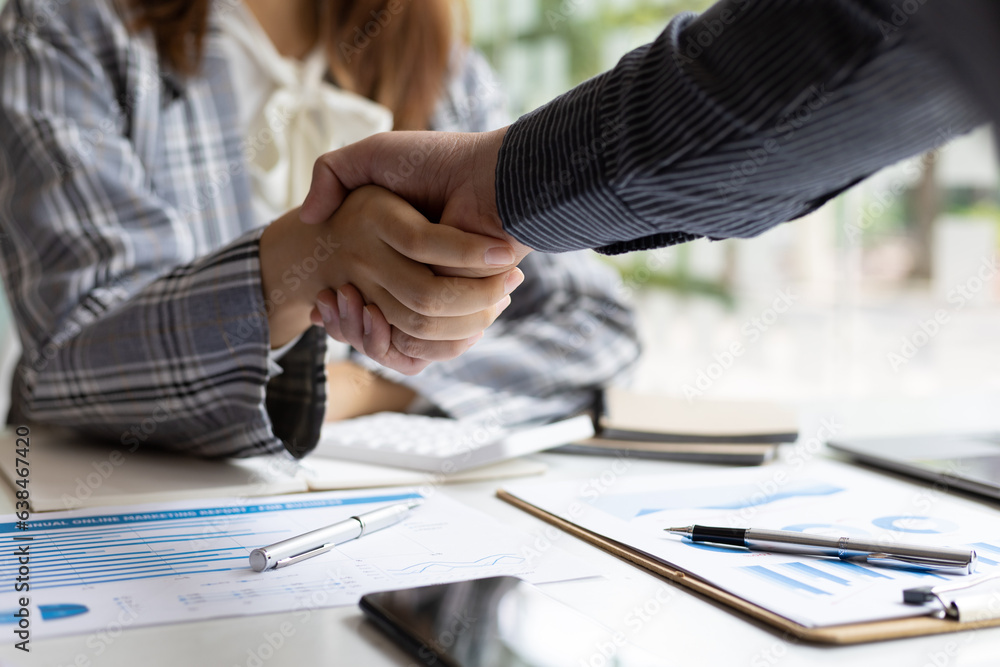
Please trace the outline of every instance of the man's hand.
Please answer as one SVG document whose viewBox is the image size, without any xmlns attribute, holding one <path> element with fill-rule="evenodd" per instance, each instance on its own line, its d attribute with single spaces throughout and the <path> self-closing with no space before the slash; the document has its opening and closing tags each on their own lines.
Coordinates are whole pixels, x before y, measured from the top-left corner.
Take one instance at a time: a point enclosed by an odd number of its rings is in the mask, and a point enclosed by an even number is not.
<svg viewBox="0 0 1000 667">
<path fill-rule="evenodd" d="M 382 133 L 322 156 L 315 163 L 311 188 L 300 210 L 300 219 L 312 225 L 328 219 L 352 190 L 367 184 L 379 185 L 401 196 L 429 217 L 461 230 L 506 240 L 514 249 L 517 262 L 531 250 L 503 231 L 496 204 L 495 175 L 498 153 L 507 129 L 503 128 L 491 133 L 395 132 Z"/>
</svg>

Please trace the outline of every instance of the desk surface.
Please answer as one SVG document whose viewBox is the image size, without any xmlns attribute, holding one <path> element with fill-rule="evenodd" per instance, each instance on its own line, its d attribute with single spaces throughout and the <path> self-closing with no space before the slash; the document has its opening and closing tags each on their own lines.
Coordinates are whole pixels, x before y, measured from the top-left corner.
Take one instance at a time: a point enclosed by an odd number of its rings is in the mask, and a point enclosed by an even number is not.
<svg viewBox="0 0 1000 667">
<path fill-rule="evenodd" d="M 678 587 L 655 578 L 583 542 L 559 532 L 496 498 L 493 491 L 503 482 L 492 481 L 442 487 L 447 494 L 539 537 L 539 548 L 550 542 L 597 565 L 606 574 L 603 578 L 543 585 L 543 589 L 611 627 L 620 628 L 633 642 L 663 657 L 665 665 L 823 666 L 827 665 L 943 667 L 996 666 L 1000 652 L 1000 628 L 847 647 L 826 647 L 799 644 Z M 0 665 L 57 667 L 94 665 L 118 667 L 188 665 L 278 667 L 323 664 L 373 667 L 415 664 L 364 620 L 356 606 L 293 613 L 225 619 L 199 623 L 132 629 L 109 628 L 107 633 L 32 642 L 30 656 L 13 649 L 9 636 L 0 643 Z M 1000 429 L 996 395 L 935 401 L 933 409 L 926 401 L 858 405 L 814 406 L 803 415 L 802 436 L 807 439 L 823 417 L 834 415 L 843 423 L 844 435 L 886 431 L 886 419 L 896 422 L 898 432 L 941 431 L 940 424 L 963 424 L 962 430 Z M 549 454 L 537 456 L 551 467 L 546 477 L 554 480 L 598 477 L 609 469 L 610 459 Z M 712 467 L 652 461 L 635 461 L 626 475 L 708 469 Z M 4 484 L 0 513 L 13 512 L 12 496 Z"/>
</svg>

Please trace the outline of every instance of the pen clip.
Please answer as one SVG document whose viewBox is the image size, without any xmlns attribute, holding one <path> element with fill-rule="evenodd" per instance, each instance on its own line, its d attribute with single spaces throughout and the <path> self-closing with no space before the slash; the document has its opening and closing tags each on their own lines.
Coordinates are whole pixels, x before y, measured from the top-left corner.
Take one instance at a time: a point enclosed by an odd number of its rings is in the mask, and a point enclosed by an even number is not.
<svg viewBox="0 0 1000 667">
<path fill-rule="evenodd" d="M 296 555 L 277 560 L 274 567 L 277 568 L 288 566 L 318 555 L 334 548 L 335 543 L 328 543 Z"/>
<path fill-rule="evenodd" d="M 903 591 L 904 604 L 923 604 L 936 601 L 941 607 L 941 611 L 948 617 L 961 621 L 972 620 L 983 620 L 1000 617 L 1000 590 L 991 587 L 985 591 L 972 590 L 969 596 L 949 596 L 950 593 L 979 588 L 984 585 L 1000 581 L 1000 572 L 998 572 L 959 582 L 952 582 L 932 587 L 928 586 L 911 588 Z"/>
<path fill-rule="evenodd" d="M 874 565 L 886 565 L 915 570 L 965 575 L 972 573 L 975 567 L 976 559 L 974 555 L 970 556 L 970 560 L 964 563 L 951 559 L 947 559 L 929 555 L 907 554 L 878 552 L 866 554 L 859 558 L 851 558 Z"/>
</svg>

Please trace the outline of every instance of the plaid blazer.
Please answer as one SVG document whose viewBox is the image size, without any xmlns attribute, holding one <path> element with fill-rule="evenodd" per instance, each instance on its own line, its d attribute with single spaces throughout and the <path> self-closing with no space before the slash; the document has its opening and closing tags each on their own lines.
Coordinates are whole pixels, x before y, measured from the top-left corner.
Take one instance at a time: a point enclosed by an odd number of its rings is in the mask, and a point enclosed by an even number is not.
<svg viewBox="0 0 1000 667">
<path fill-rule="evenodd" d="M 130 447 L 159 446 L 210 456 L 244 456 L 286 449 L 299 457 L 315 446 L 325 408 L 325 332 L 312 327 L 280 361 L 281 374 L 269 371 L 269 335 L 261 290 L 258 245 L 261 228 L 254 222 L 243 140 L 238 134 L 237 103 L 221 44 L 220 19 L 238 0 L 218 0 L 213 4 L 202 69 L 196 77 L 183 78 L 161 64 L 150 34 L 130 32 L 112 0 L 10 0 L 0 17 L 0 267 L 24 352 L 15 373 L 10 420 L 67 425 Z M 463 358 L 434 366 L 413 379 L 385 373 L 417 390 L 443 411 L 456 416 L 495 415 L 508 422 L 551 416 L 589 404 L 596 388 L 629 366 L 637 358 L 638 346 L 631 316 L 607 271 L 583 255 L 530 257 L 523 266 L 527 277 L 501 321 Z M 480 131 L 504 124 L 502 99 L 487 65 L 471 53 L 456 68 L 435 118 L 435 128 Z"/>
</svg>

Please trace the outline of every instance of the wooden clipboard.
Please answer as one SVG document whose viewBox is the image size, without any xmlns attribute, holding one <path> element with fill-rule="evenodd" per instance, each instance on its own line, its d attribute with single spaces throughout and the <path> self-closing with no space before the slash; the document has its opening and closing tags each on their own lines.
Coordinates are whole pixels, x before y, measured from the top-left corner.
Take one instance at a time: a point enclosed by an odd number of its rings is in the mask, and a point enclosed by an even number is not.
<svg viewBox="0 0 1000 667">
<path fill-rule="evenodd" d="M 806 627 L 732 594 L 694 576 L 637 551 L 619 542 L 607 538 L 545 511 L 499 488 L 496 496 L 536 517 L 617 557 L 723 604 L 742 614 L 774 627 L 799 640 L 825 644 L 846 645 L 902 638 L 955 632 L 1000 626 L 1000 618 L 971 622 L 960 622 L 926 616 L 813 628 Z"/>
</svg>

